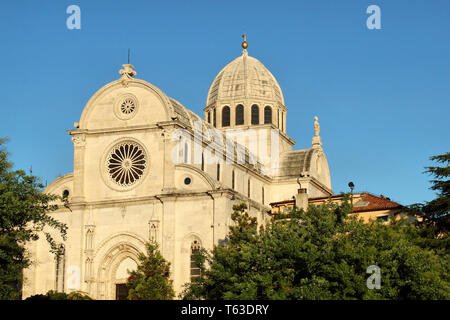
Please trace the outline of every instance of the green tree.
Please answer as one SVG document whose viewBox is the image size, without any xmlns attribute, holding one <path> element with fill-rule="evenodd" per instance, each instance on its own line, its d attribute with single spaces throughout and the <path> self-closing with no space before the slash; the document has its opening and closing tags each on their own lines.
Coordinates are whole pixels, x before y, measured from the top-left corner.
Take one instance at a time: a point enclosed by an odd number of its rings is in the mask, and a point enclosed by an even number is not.
<svg viewBox="0 0 450 320">
<path fill-rule="evenodd" d="M 165 260 L 159 251 L 157 243 L 153 242 L 150 242 L 146 244 L 147 255 L 141 253 L 139 256 L 139 262 L 137 270 L 131 272 L 127 284 L 129 291 L 128 300 L 169 300 L 173 299 L 175 295 L 171 281 L 169 280 L 170 274 L 170 263 Z"/>
<path fill-rule="evenodd" d="M 4 145 L 7 139 L 0 139 L 0 299 L 21 299 L 22 270 L 29 266 L 31 262 L 25 251 L 25 244 L 30 241 L 38 240 L 40 231 L 45 235 L 51 247 L 51 251 L 57 255 L 59 251 L 59 247 L 51 235 L 49 228 L 58 230 L 64 240 L 66 235 L 66 226 L 55 219 L 49 214 L 59 207 L 53 203 L 60 197 L 42 193 L 43 187 L 38 178 L 27 174 L 22 170 L 12 170 L 12 163 L 8 161 L 8 154 Z"/>
<path fill-rule="evenodd" d="M 346 195 L 345 201 L 340 204 L 329 203 L 316 207 L 312 206 L 306 211 L 293 211 L 282 219 L 274 219 L 264 228 L 257 229 L 256 221 L 245 212 L 245 204 L 234 206 L 233 219 L 235 225 L 231 227 L 228 244 L 215 246 L 211 253 L 201 253 L 204 264 L 200 278 L 187 285 L 182 296 L 186 299 L 375 299 L 450 299 L 449 281 L 445 267 L 449 259 L 437 255 L 431 250 L 419 247 L 413 240 L 418 234 L 414 226 L 402 220 L 387 225 L 376 221 L 366 224 L 354 216 L 350 216 L 351 206 Z M 373 264 L 381 269 L 381 289 L 370 290 L 367 286 L 367 268 Z"/>
<path fill-rule="evenodd" d="M 434 178 L 429 182 L 433 185 L 429 188 L 437 192 L 437 197 L 429 202 L 414 204 L 410 206 L 410 213 L 415 216 L 419 217 L 419 225 L 425 228 L 424 232 L 431 238 L 447 238 L 446 245 L 448 247 L 448 234 L 450 227 L 450 217 L 449 213 L 450 207 L 450 182 L 449 178 L 450 174 L 450 153 L 446 153 L 444 154 L 430 157 L 430 160 L 435 161 L 442 166 L 432 166 L 426 167 L 425 173 L 427 173 Z"/>
</svg>

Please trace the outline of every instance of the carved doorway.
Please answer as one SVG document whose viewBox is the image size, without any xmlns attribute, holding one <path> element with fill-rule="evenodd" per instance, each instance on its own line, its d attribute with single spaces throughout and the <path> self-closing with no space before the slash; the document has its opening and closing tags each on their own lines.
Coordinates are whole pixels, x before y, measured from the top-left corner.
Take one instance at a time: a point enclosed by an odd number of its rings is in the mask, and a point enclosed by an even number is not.
<svg viewBox="0 0 450 320">
<path fill-rule="evenodd" d="M 135 270 L 137 268 L 137 264 L 139 252 L 135 247 L 129 244 L 120 243 L 107 251 L 105 257 L 100 265 L 99 272 L 99 277 L 98 277 L 100 285 L 98 288 L 98 299 L 114 300 L 126 294 L 125 286 L 129 277 L 129 271 Z"/>
</svg>

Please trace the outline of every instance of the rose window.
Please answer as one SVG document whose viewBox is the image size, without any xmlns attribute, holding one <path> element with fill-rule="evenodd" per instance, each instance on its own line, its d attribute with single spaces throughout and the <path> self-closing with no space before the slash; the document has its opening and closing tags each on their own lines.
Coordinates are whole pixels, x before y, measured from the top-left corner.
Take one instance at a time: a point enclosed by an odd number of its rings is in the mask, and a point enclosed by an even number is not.
<svg viewBox="0 0 450 320">
<path fill-rule="evenodd" d="M 134 100 L 130 98 L 126 98 L 121 105 L 120 109 L 122 113 L 128 115 L 134 112 L 135 108 L 136 108 Z"/>
<path fill-rule="evenodd" d="M 130 186 L 137 182 L 142 176 L 146 167 L 147 161 L 144 150 L 138 144 L 131 142 L 126 142 L 115 146 L 107 159 L 107 172 L 112 180 L 119 185 L 125 187 Z"/>
</svg>

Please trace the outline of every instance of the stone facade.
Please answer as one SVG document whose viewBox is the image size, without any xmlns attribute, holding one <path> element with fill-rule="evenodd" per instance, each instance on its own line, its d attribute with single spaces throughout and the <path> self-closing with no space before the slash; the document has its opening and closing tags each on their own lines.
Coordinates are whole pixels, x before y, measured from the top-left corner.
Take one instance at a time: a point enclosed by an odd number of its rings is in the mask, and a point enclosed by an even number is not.
<svg viewBox="0 0 450 320">
<path fill-rule="evenodd" d="M 212 84 L 207 100 L 204 120 L 148 82 L 137 78 L 133 66 L 128 64 L 120 71 L 121 78 L 104 86 L 87 103 L 74 129 L 69 131 L 74 145 L 74 172 L 54 180 L 44 192 L 68 196 L 69 205 L 51 214 L 68 225 L 68 236 L 66 242 L 54 235 L 64 247 L 64 254 L 57 264 L 44 238 L 34 242 L 28 248 L 34 263 L 24 274 L 23 297 L 58 289 L 65 291 L 82 290 L 97 299 L 116 299 L 116 285 L 126 283 L 127 271 L 135 268 L 138 254 L 144 252 L 146 240 L 153 239 L 159 243 L 162 254 L 170 263 L 174 288 L 178 294 L 191 277 L 190 258 L 193 245 L 208 249 L 225 240 L 230 223 L 233 203 L 247 202 L 251 214 L 263 225 L 269 220 L 270 203 L 296 196 L 299 182 L 310 197 L 326 197 L 332 195 L 329 167 L 317 132 L 312 148 L 302 150 L 291 150 L 295 142 L 286 133 L 286 109 L 281 89 L 273 76 L 263 64 L 245 52 L 222 70 Z M 238 130 L 231 140 L 231 145 L 242 152 L 242 157 L 229 160 L 227 156 L 233 149 L 225 148 L 227 129 Z M 268 139 L 257 140 L 258 147 L 254 149 L 250 138 L 240 144 L 238 137 L 248 133 L 267 134 Z M 230 109 L 230 124 L 222 127 L 222 109 L 226 104 Z M 242 125 L 235 124 L 237 105 L 243 105 L 245 114 Z M 274 162 L 267 162 L 259 156 L 265 147 Z M 253 104 L 259 107 L 258 122 L 252 111 Z M 266 105 L 271 107 L 271 114 L 263 112 Z M 214 112 L 217 118 L 211 119 Z"/>
</svg>

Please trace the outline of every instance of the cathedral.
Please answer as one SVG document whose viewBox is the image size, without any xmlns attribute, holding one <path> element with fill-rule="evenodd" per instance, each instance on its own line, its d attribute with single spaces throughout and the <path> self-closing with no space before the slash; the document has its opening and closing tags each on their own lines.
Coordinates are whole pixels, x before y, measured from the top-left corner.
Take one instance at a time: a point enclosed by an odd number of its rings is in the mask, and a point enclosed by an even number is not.
<svg viewBox="0 0 450 320">
<path fill-rule="evenodd" d="M 198 275 L 199 270 L 191 261 L 192 252 L 201 248 L 211 249 L 227 239 L 233 205 L 246 202 L 250 215 L 257 218 L 258 224 L 263 225 L 271 219 L 271 203 L 288 199 L 312 198 L 332 196 L 332 190 L 328 163 L 322 147 L 317 116 L 311 126 L 312 144 L 303 149 L 293 149 L 295 142 L 286 132 L 287 109 L 281 88 L 272 73 L 258 60 L 247 53 L 247 43 L 244 38 L 242 54 L 224 67 L 213 80 L 207 96 L 202 118 L 150 83 L 136 77 L 137 73 L 131 64 L 125 64 L 119 72 L 121 77 L 105 85 L 94 94 L 84 107 L 79 120 L 69 132 L 74 146 L 74 161 L 73 172 L 60 177 L 47 186 L 44 192 L 59 195 L 67 199 L 67 205 L 50 214 L 68 226 L 67 239 L 63 240 L 55 231 L 55 238 L 63 251 L 58 260 L 49 252 L 50 248 L 44 236 L 27 247 L 33 264 L 24 272 L 23 298 L 53 290 L 68 292 L 79 290 L 96 299 L 120 299 L 125 296 L 128 271 L 136 268 L 139 253 L 145 253 L 145 243 L 150 240 L 156 241 L 162 254 L 171 264 L 171 279 L 177 295 L 185 284 Z"/>
</svg>

